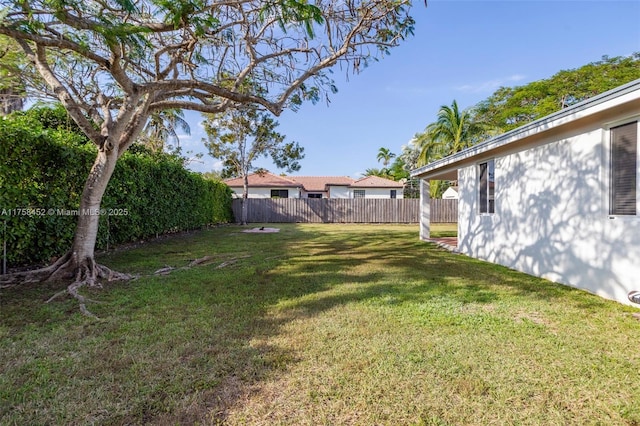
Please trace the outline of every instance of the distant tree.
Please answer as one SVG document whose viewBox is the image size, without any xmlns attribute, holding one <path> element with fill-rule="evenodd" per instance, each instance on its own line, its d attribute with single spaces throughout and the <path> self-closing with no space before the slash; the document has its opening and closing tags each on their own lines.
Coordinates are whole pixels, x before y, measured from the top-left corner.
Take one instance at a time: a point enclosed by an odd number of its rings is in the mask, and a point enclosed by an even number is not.
<svg viewBox="0 0 640 426">
<path fill-rule="evenodd" d="M 611 58 L 604 56 L 601 61 L 593 62 L 576 69 L 562 70 L 551 77 L 530 83 L 526 85 L 513 87 L 501 87 L 488 98 L 475 106 L 473 110 L 474 120 L 487 124 L 487 128 L 504 132 L 518 127 L 606 91 L 636 79 L 640 78 L 640 53 L 635 53 L 629 56 Z"/>
<path fill-rule="evenodd" d="M 378 152 L 377 157 L 378 162 L 382 161 L 384 169 L 388 166 L 390 162 L 396 155 L 390 151 L 390 149 L 384 147 L 380 147 Z"/>
<path fill-rule="evenodd" d="M 395 175 L 400 177 L 396 180 L 404 180 L 404 198 L 419 198 L 420 194 L 419 189 L 419 179 L 410 177 L 411 171 L 417 168 L 419 155 L 420 155 L 420 148 L 418 147 L 416 139 L 414 137 L 408 144 L 401 147 L 401 152 L 396 159 L 391 169 L 396 169 L 396 164 L 402 166 L 402 172 L 397 171 Z"/>
<path fill-rule="evenodd" d="M 381 177 L 386 179 L 390 179 L 391 177 L 388 169 L 384 168 L 378 169 L 380 168 L 367 168 L 363 174 L 362 175 L 366 177 L 370 176 L 374 176 Z"/>
<path fill-rule="evenodd" d="M 455 99 L 451 106 L 442 106 L 438 113 L 437 121 L 428 125 L 424 132 L 415 135 L 415 144 L 421 149 L 416 166 L 422 166 L 473 145 L 487 138 L 513 129 L 633 80 L 640 78 L 640 53 L 635 53 L 629 56 L 609 58 L 605 55 L 601 61 L 591 63 L 576 69 L 560 71 L 550 78 L 511 88 L 502 86 L 488 98 L 467 111 L 460 111 Z M 446 183 L 431 181 L 431 197 L 438 197 L 447 187 Z"/>
<path fill-rule="evenodd" d="M 26 59 L 19 46 L 15 41 L 7 37 L 0 35 L 0 115 L 6 115 L 14 111 L 22 110 L 26 96 L 26 86 L 21 76 L 23 70 L 26 65 Z"/>
<path fill-rule="evenodd" d="M 303 148 L 296 142 L 285 142 L 285 137 L 274 130 L 279 124 L 266 113 L 251 107 L 244 107 L 219 115 L 209 116 L 204 122 L 204 127 L 208 137 L 204 142 L 212 157 L 223 161 L 224 166 L 222 177 L 239 177 L 243 178 L 242 224 L 246 224 L 247 214 L 244 201 L 248 198 L 248 174 L 254 169 L 253 162 L 259 158 L 270 156 L 275 165 L 279 168 L 286 169 L 288 173 L 300 170 L 299 160 L 304 159 Z"/>
<path fill-rule="evenodd" d="M 406 172 L 410 172 L 415 169 L 418 165 L 418 161 L 421 150 L 417 139 L 415 137 L 410 140 L 408 144 L 402 145 L 400 154 L 398 157 L 402 162 L 404 168 Z"/>
<path fill-rule="evenodd" d="M 184 113 L 179 109 L 173 108 L 164 110 L 157 111 L 151 114 L 140 136 L 140 141 L 151 150 L 157 152 L 162 152 L 167 148 L 170 150 L 179 147 L 179 141 L 178 130 L 182 130 L 185 134 L 190 135 L 190 128 L 189 124 L 184 118 Z"/>
<path fill-rule="evenodd" d="M 406 169 L 404 161 L 401 157 L 397 156 L 386 170 L 388 171 L 388 174 L 392 180 L 397 181 L 408 178 L 409 173 Z"/>
</svg>

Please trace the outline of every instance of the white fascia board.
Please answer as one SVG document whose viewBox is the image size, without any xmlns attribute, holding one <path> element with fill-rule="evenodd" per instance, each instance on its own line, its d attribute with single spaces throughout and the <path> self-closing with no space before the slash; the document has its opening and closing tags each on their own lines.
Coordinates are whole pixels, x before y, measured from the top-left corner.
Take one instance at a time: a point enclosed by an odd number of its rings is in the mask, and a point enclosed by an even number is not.
<svg viewBox="0 0 640 426">
<path fill-rule="evenodd" d="M 430 163 L 411 172 L 411 177 L 425 178 L 439 174 L 450 169 L 455 169 L 457 164 L 462 163 L 482 154 L 487 154 L 496 149 L 533 135 L 543 133 L 608 109 L 640 98 L 640 79 L 639 79 L 588 99 L 525 125 L 490 139 L 442 159 Z"/>
</svg>

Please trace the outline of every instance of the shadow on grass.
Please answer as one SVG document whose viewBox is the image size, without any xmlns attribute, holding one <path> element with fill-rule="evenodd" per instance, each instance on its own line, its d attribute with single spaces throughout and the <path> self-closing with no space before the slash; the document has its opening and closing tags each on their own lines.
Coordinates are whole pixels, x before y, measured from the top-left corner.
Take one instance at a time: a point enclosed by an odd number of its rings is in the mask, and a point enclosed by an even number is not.
<svg viewBox="0 0 640 426">
<path fill-rule="evenodd" d="M 281 234 L 243 234 L 233 226 L 170 239 L 103 257 L 105 262 L 119 270 L 148 274 L 165 265 L 180 267 L 192 260 L 207 255 L 219 256 L 210 265 L 179 271 L 164 277 L 147 276 L 128 283 L 114 285 L 89 295 L 103 303 L 91 307 L 102 318 L 98 322 L 81 316 L 73 299 L 45 305 L 41 304 L 57 289 L 50 286 L 3 290 L 0 294 L 2 314 L 0 320 L 1 354 L 0 381 L 0 418 L 9 423 L 187 424 L 224 422 L 230 409 L 258 391 L 261 382 L 288 369 L 299 358 L 295 350 L 276 342 L 288 322 L 321 314 L 342 305 L 389 297 L 396 303 L 419 303 L 446 296 L 460 303 L 488 304 L 509 296 L 553 301 L 559 298 L 598 307 L 601 299 L 589 296 L 565 298 L 573 290 L 503 268 L 463 257 L 417 241 L 417 233 L 403 228 L 308 226 L 283 225 Z M 238 262 L 219 267 L 233 258 Z M 44 403 L 48 410 L 37 410 Z"/>
</svg>

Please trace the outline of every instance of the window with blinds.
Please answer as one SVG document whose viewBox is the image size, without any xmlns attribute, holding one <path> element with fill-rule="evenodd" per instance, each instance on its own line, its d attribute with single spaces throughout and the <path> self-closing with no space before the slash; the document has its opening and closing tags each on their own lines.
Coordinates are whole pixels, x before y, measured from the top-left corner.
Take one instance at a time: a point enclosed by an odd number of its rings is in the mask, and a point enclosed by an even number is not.
<svg viewBox="0 0 640 426">
<path fill-rule="evenodd" d="M 483 163 L 480 163 L 478 167 L 479 185 L 479 213 L 495 213 L 495 161 L 493 159 Z"/>
<path fill-rule="evenodd" d="M 636 215 L 637 185 L 637 156 L 638 122 L 633 122 L 627 124 L 615 127 L 610 129 L 611 149 L 610 182 L 610 214 L 615 215 Z"/>
</svg>

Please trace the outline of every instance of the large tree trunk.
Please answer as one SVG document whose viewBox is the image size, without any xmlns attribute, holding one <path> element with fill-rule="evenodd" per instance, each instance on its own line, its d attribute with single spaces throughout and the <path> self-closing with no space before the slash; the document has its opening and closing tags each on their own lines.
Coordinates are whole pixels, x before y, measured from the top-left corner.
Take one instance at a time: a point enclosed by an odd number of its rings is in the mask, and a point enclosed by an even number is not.
<svg viewBox="0 0 640 426">
<path fill-rule="evenodd" d="M 82 282 L 91 286 L 99 285 L 96 278 L 123 278 L 118 274 L 113 274 L 106 268 L 95 263 L 94 254 L 101 211 L 101 201 L 114 170 L 118 157 L 118 152 L 115 148 L 109 151 L 99 150 L 84 187 L 79 206 L 78 219 L 73 243 L 66 262 L 54 271 L 48 280 L 53 280 L 73 277 L 78 282 Z"/>
</svg>

